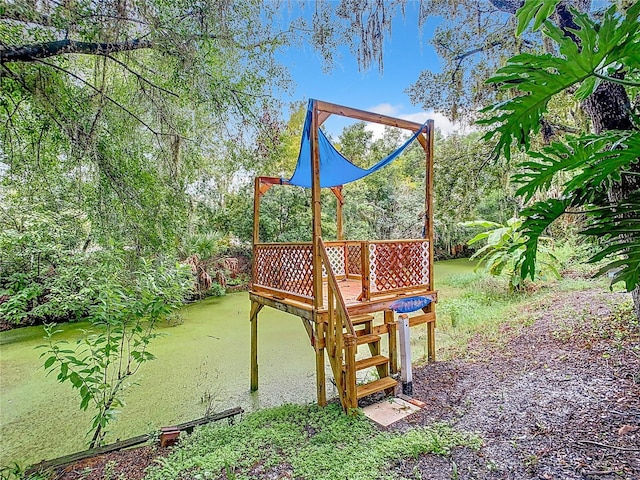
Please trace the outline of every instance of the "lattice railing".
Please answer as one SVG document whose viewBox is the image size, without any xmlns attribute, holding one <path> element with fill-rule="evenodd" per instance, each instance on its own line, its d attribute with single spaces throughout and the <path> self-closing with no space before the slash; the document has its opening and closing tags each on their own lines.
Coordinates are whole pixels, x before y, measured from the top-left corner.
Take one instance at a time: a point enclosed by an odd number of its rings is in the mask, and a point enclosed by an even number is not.
<svg viewBox="0 0 640 480">
<path fill-rule="evenodd" d="M 254 244 L 253 285 L 292 293 L 309 299 L 313 298 L 312 244 L 298 243 L 294 244 Z"/>
<path fill-rule="evenodd" d="M 362 242 L 347 242 L 346 245 L 347 271 L 346 273 L 348 277 L 351 275 L 362 276 Z"/>
<path fill-rule="evenodd" d="M 328 242 L 324 244 L 327 257 L 336 278 L 355 278 L 362 277 L 363 287 L 363 298 L 368 299 L 373 296 L 424 287 L 429 290 L 429 240 L 392 240 L 394 241 L 344 242 Z M 312 245 L 308 243 L 293 243 L 289 244 L 258 244 L 254 246 L 253 286 L 286 292 L 307 302 L 313 298 L 313 288 Z M 323 261 L 322 269 L 324 278 L 328 275 Z M 363 260 L 363 251 L 366 255 Z"/>
<path fill-rule="evenodd" d="M 429 244 L 427 240 L 395 240 L 393 241 L 366 242 L 367 248 L 369 268 L 369 291 L 371 295 L 407 289 L 414 287 L 429 287 Z"/>
<path fill-rule="evenodd" d="M 329 262 L 336 277 L 344 277 L 346 274 L 345 249 L 345 242 L 326 242 L 325 247 Z M 327 277 L 327 271 L 323 262 L 323 277 Z"/>
</svg>

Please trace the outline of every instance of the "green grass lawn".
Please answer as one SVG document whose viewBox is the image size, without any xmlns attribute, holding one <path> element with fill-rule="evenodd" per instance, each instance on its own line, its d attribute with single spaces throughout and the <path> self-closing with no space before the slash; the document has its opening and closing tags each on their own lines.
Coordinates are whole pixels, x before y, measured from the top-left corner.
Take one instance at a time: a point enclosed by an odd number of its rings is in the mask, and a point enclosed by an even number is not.
<svg viewBox="0 0 640 480">
<path fill-rule="evenodd" d="M 294 478 L 321 480 L 347 479 L 354 480 L 397 479 L 390 470 L 395 462 L 405 458 L 415 458 L 424 453 L 448 455 L 452 448 L 461 447 L 479 449 L 482 442 L 478 436 L 457 430 L 447 424 L 435 424 L 428 427 L 419 427 L 403 433 L 381 431 L 361 414 L 349 416 L 343 414 L 340 405 L 332 404 L 325 408 L 314 406 L 286 405 L 249 414 L 241 423 L 229 426 L 211 425 L 199 429 L 177 448 L 170 456 L 159 461 L 159 465 L 152 467 L 146 478 L 150 480 L 166 480 L 184 478 L 205 479 Z"/>
</svg>

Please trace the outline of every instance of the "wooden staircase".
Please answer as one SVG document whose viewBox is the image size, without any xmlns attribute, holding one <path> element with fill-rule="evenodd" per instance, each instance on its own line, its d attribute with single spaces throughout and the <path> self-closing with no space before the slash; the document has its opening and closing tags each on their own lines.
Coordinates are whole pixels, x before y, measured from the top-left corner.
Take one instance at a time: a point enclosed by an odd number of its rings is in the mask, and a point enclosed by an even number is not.
<svg viewBox="0 0 640 480">
<path fill-rule="evenodd" d="M 377 327 L 374 334 L 373 315 L 350 316 L 329 261 L 324 243 L 319 240 L 322 259 L 327 273 L 328 295 L 328 319 L 325 331 L 325 347 L 328 354 L 342 406 L 347 411 L 358 407 L 358 399 L 382 391 L 389 395 L 393 394 L 394 389 L 398 382 L 389 376 L 395 372 L 395 325 L 392 312 L 390 319 L 386 316 L 383 328 Z M 356 372 L 376 367 L 378 379 L 358 386 Z M 389 334 L 389 347 L 391 359 L 381 354 L 381 334 Z M 361 345 L 368 345 L 370 356 L 356 361 L 357 348 Z"/>
</svg>

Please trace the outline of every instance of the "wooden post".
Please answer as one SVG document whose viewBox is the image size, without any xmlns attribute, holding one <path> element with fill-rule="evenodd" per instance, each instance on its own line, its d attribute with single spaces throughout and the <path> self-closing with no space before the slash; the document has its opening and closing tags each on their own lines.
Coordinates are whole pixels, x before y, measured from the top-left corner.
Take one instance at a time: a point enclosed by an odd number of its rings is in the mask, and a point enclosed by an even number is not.
<svg viewBox="0 0 640 480">
<path fill-rule="evenodd" d="M 260 189 L 260 185 L 261 181 L 259 177 L 256 177 L 254 181 L 254 209 L 253 213 L 254 217 L 253 230 L 253 245 L 259 243 L 259 214 L 260 198 L 261 194 Z"/>
<path fill-rule="evenodd" d="M 428 120 L 427 125 L 426 172 L 426 177 L 425 181 L 426 187 L 426 198 L 425 229 L 426 237 L 429 242 L 429 257 L 428 261 L 429 269 L 429 289 L 434 291 L 434 223 L 433 200 L 434 149 L 434 120 Z M 436 322 L 427 322 L 427 354 L 429 362 L 435 361 L 435 330 Z M 435 303 L 433 302 L 427 306 L 427 312 L 435 312 Z"/>
<path fill-rule="evenodd" d="M 258 341 L 257 335 L 258 319 L 258 314 L 263 307 L 263 304 L 253 301 L 251 303 L 250 317 L 251 327 L 251 391 L 256 391 L 258 388 L 258 363 L 257 359 Z"/>
<path fill-rule="evenodd" d="M 433 362 L 436 360 L 435 345 L 435 328 L 436 324 L 434 320 L 431 322 L 427 322 L 427 350 L 428 362 Z"/>
<path fill-rule="evenodd" d="M 337 232 L 336 234 L 337 240 L 343 240 L 344 237 L 343 232 L 343 214 L 344 198 L 342 194 L 342 186 L 331 187 L 331 189 L 336 198 L 336 222 Z"/>
<path fill-rule="evenodd" d="M 361 243 L 361 254 L 362 288 L 362 300 L 370 300 L 370 269 L 369 246 L 369 242 L 365 241 Z"/>
<path fill-rule="evenodd" d="M 433 193 L 434 147 L 434 124 L 433 120 L 428 120 L 426 125 L 427 145 L 426 151 L 425 194 L 425 237 L 429 242 L 429 287 L 432 291 L 434 287 L 433 282 L 434 230 Z"/>
<path fill-rule="evenodd" d="M 318 348 L 318 342 L 325 340 L 324 325 L 318 318 L 318 310 L 323 306 L 322 279 L 322 261 L 320 249 L 321 229 L 321 199 L 320 176 L 320 165 L 318 139 L 319 122 L 316 101 L 314 101 L 312 107 L 311 135 L 310 140 L 311 167 L 312 227 L 312 240 L 313 302 L 313 319 L 315 324 L 316 342 L 316 369 L 317 391 L 317 401 L 320 406 L 326 406 L 325 367 L 324 348 Z"/>
<path fill-rule="evenodd" d="M 323 303 L 322 284 L 322 262 L 319 241 L 322 235 L 321 228 L 321 199 L 320 176 L 320 165 L 318 139 L 318 114 L 315 100 L 312 107 L 311 136 L 310 140 L 312 184 L 312 235 L 313 243 L 312 247 L 313 251 L 313 283 L 314 309 L 317 310 L 321 308 Z"/>
<path fill-rule="evenodd" d="M 358 405 L 356 381 L 355 361 L 357 346 L 357 338 L 350 334 L 344 334 L 345 354 L 345 363 L 346 367 L 345 378 L 345 390 L 346 404 L 345 409 L 347 413 L 352 413 L 352 409 L 357 409 Z"/>
<path fill-rule="evenodd" d="M 384 321 L 387 326 L 389 338 L 388 342 L 389 348 L 389 355 L 390 373 L 393 374 L 397 373 L 398 369 L 397 364 L 397 358 L 398 354 L 397 345 L 397 329 L 395 321 L 395 313 L 391 310 L 384 310 Z"/>
<path fill-rule="evenodd" d="M 319 406 L 323 407 L 327 405 L 326 390 L 325 367 L 325 348 L 317 347 L 320 341 L 325 342 L 325 331 L 324 324 L 316 319 L 315 324 L 316 327 L 315 332 L 316 343 L 315 347 L 316 357 L 316 369 L 317 391 L 317 401 Z"/>
<path fill-rule="evenodd" d="M 402 390 L 404 395 L 413 395 L 412 382 L 412 370 L 411 359 L 410 338 L 409 317 L 405 314 L 400 314 L 398 317 L 398 322 L 400 342 L 401 372 Z"/>
</svg>

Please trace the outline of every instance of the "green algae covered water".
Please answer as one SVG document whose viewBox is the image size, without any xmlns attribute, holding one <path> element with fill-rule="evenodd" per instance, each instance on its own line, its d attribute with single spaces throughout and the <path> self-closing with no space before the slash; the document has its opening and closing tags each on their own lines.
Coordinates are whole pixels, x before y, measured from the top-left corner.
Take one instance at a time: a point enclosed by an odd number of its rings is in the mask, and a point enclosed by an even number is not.
<svg viewBox="0 0 640 480">
<path fill-rule="evenodd" d="M 299 318 L 270 308 L 264 308 L 259 315 L 259 391 L 249 392 L 250 329 L 249 318 L 250 302 L 246 293 L 236 293 L 222 297 L 209 299 L 184 307 L 181 313 L 183 323 L 173 326 L 164 325 L 159 329 L 164 335 L 154 340 L 149 349 L 158 359 L 143 365 L 125 394 L 126 404 L 105 440 L 110 442 L 157 430 L 162 426 L 188 421 L 203 416 L 208 408 L 219 411 L 241 405 L 246 411 L 288 403 L 307 403 L 315 401 L 315 359 L 309 340 Z M 66 384 L 58 384 L 54 374 L 46 377 L 37 346 L 43 343 L 43 327 L 28 327 L 0 333 L 0 466 L 16 462 L 23 466 L 86 449 L 87 441 L 86 432 L 93 413 L 79 411 L 79 395 Z M 437 262 L 435 274 L 436 279 L 471 272 L 474 264 L 466 260 Z M 412 330 L 413 359 L 422 357 L 426 351 L 424 329 L 417 327 Z M 64 324 L 59 338 L 74 341 L 82 335 L 81 330 L 89 327 L 87 323 Z M 338 395 L 328 382 L 328 397 Z M 327 363 L 327 376 L 332 371 Z"/>
</svg>

